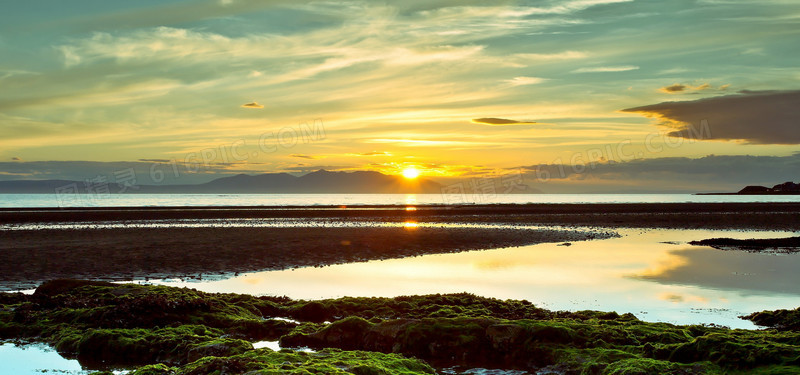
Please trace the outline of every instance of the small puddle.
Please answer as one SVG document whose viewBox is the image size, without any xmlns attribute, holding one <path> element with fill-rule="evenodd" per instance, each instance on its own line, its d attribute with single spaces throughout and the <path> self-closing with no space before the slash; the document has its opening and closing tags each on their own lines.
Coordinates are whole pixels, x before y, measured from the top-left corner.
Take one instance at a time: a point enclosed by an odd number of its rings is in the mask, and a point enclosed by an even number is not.
<svg viewBox="0 0 800 375">
<path fill-rule="evenodd" d="M 268 348 L 274 351 L 278 351 L 282 349 L 281 348 L 279 344 L 279 341 L 258 341 L 260 342 L 256 342 L 252 343 L 252 344 L 255 350 L 256 349 Z"/>
<path fill-rule="evenodd" d="M 4 343 L 0 345 L 0 373 L 4 374 L 25 375 L 57 374 L 84 375 L 96 371 L 83 368 L 77 360 L 64 358 L 51 347 L 45 344 L 30 344 L 18 345 L 11 343 Z M 112 371 L 116 374 L 126 374 L 128 371 Z"/>
<path fill-rule="evenodd" d="M 453 375 L 525 375 L 530 374 L 530 372 L 519 370 L 488 369 L 482 368 L 470 368 L 464 369 L 460 367 L 450 367 L 439 370 L 442 374 Z"/>
</svg>

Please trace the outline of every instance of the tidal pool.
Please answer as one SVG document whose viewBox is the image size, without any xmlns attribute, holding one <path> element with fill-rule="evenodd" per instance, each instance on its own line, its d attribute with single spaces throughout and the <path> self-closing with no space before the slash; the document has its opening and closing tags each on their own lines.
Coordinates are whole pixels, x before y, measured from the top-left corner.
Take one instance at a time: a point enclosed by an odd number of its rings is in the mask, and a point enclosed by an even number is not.
<svg viewBox="0 0 800 375">
<path fill-rule="evenodd" d="M 800 301 L 800 254 L 767 254 L 717 250 L 709 247 L 688 245 L 689 241 L 716 237 L 747 238 L 767 238 L 793 236 L 795 232 L 696 230 L 620 229 L 621 238 L 561 244 L 541 244 L 519 247 L 337 265 L 325 267 L 250 273 L 220 280 L 201 281 L 161 280 L 159 284 L 189 287 L 204 291 L 242 293 L 257 295 L 285 295 L 293 298 L 314 299 L 348 296 L 379 296 L 390 297 L 402 295 L 467 292 L 482 296 L 506 299 L 524 299 L 551 310 L 597 310 L 633 313 L 642 320 L 687 324 L 716 324 L 737 328 L 756 328 L 751 322 L 742 320 L 737 316 L 761 310 L 798 307 Z"/>
<path fill-rule="evenodd" d="M 65 359 L 53 349 L 46 345 L 42 344 L 35 344 L 17 345 L 10 343 L 0 343 L 0 374 L 8 374 L 21 375 L 51 373 L 77 375 L 87 374 L 90 372 L 83 369 L 77 360 L 73 360 Z"/>
</svg>

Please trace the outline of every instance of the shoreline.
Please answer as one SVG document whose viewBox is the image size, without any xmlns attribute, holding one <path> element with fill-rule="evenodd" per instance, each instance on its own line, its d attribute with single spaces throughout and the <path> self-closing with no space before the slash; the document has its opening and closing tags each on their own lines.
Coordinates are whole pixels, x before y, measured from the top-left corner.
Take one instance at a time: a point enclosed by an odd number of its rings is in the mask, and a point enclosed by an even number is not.
<svg viewBox="0 0 800 375">
<path fill-rule="evenodd" d="M 800 202 L 794 203 L 636 203 L 556 204 L 440 205 L 398 205 L 342 206 L 261 206 L 239 207 L 212 206 L 206 207 L 114 207 L 92 208 L 0 208 L 0 224 L 10 225 L 32 223 L 119 221 L 142 220 L 223 219 L 336 219 L 350 221 L 404 221 L 490 223 L 559 226 L 700 229 L 800 230 Z"/>
</svg>

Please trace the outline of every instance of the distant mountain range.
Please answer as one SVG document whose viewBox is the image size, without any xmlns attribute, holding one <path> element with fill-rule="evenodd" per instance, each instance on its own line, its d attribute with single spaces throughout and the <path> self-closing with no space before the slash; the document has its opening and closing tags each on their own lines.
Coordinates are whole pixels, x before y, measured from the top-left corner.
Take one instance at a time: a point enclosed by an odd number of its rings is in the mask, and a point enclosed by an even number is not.
<svg viewBox="0 0 800 375">
<path fill-rule="evenodd" d="M 266 193 L 327 193 L 373 193 L 377 194 L 400 193 L 428 193 L 441 194 L 443 185 L 427 179 L 421 178 L 410 180 L 402 177 L 386 175 L 373 171 L 335 172 L 320 170 L 299 177 L 284 173 L 277 173 L 254 175 L 243 174 L 216 179 L 207 183 L 192 185 L 138 185 L 124 186 L 115 182 L 103 183 L 80 181 L 56 180 L 28 180 L 0 181 L 0 193 L 13 194 L 93 193 L 188 194 L 218 193 L 231 194 Z"/>
</svg>

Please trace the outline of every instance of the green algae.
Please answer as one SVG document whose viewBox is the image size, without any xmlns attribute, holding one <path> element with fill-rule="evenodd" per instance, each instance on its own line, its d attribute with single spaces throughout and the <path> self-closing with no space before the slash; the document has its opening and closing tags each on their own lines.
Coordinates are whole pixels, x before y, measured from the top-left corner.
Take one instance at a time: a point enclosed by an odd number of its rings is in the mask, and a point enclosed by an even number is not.
<svg viewBox="0 0 800 375">
<path fill-rule="evenodd" d="M 209 356 L 179 367 L 174 367 L 163 364 L 146 365 L 135 370 L 130 375 L 190 375 L 213 374 L 351 374 L 357 375 L 422 374 L 435 374 L 435 370 L 423 362 L 393 354 L 328 349 L 314 353 L 285 351 L 276 352 L 266 349 L 257 349 L 242 354 L 223 357 Z"/>
<path fill-rule="evenodd" d="M 800 331 L 800 308 L 792 310 L 787 310 L 763 311 L 754 313 L 749 315 L 743 316 L 741 318 L 753 321 L 757 325 L 781 330 L 794 331 Z"/>
<path fill-rule="evenodd" d="M 754 371 L 776 365 L 789 366 L 800 366 L 800 334 L 793 332 L 734 330 L 722 328 L 695 326 L 678 326 L 662 323 L 649 323 L 631 319 L 595 319 L 579 320 L 567 318 L 557 318 L 545 320 L 511 320 L 487 318 L 441 318 L 401 319 L 374 323 L 358 318 L 350 318 L 329 324 L 316 332 L 292 333 L 281 338 L 281 344 L 288 346 L 308 346 L 314 348 L 336 347 L 349 350 L 363 350 L 399 353 L 420 358 L 438 364 L 477 366 L 498 366 L 527 369 L 559 365 L 583 373 L 647 373 L 651 371 L 670 373 L 696 373 L 742 371 Z"/>
<path fill-rule="evenodd" d="M 543 369 L 561 373 L 600 374 L 798 373 L 800 366 L 800 333 L 792 329 L 797 309 L 757 313 L 746 317 L 773 330 L 731 330 L 723 327 L 641 322 L 634 315 L 592 311 L 554 312 L 534 307 L 530 302 L 485 298 L 465 293 L 391 298 L 345 298 L 314 301 L 295 301 L 288 298 L 206 293 L 184 288 L 60 280 L 43 284 L 32 296 L 0 293 L 0 339 L 28 340 L 49 343 L 60 352 L 96 369 L 112 366 L 141 366 L 133 374 L 278 373 L 303 374 L 315 373 L 390 374 L 434 373 L 430 365 L 534 370 Z M 320 350 L 316 353 L 253 349 L 251 341 L 279 340 L 284 347 L 309 347 Z"/>
<path fill-rule="evenodd" d="M 528 301 L 508 300 L 481 297 L 467 293 L 458 294 L 417 296 L 402 296 L 394 298 L 366 297 L 347 297 L 314 301 L 294 301 L 289 306 L 288 313 L 292 318 L 303 321 L 322 322 L 335 320 L 350 316 L 356 316 L 368 319 L 374 318 L 385 319 L 438 317 L 493 317 L 509 319 L 538 319 L 556 316 L 553 312 L 536 307 Z"/>
<path fill-rule="evenodd" d="M 393 354 L 388 354 L 358 351 L 343 351 L 335 349 L 328 349 L 315 353 L 285 351 L 275 352 L 268 349 L 258 349 L 243 354 L 226 357 L 206 357 L 169 372 L 163 372 L 159 374 L 170 373 L 178 375 L 223 374 L 351 374 L 359 375 L 420 374 L 435 374 L 434 369 L 423 362 Z M 133 375 L 143 375 L 137 370 Z"/>
</svg>

